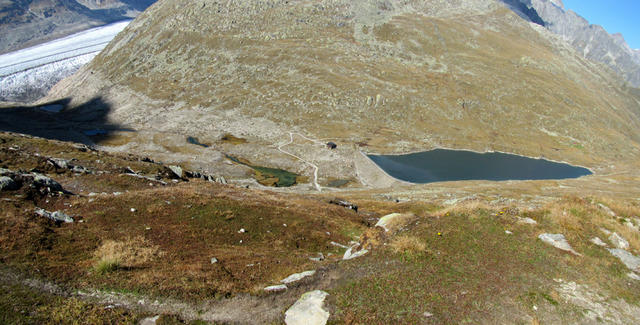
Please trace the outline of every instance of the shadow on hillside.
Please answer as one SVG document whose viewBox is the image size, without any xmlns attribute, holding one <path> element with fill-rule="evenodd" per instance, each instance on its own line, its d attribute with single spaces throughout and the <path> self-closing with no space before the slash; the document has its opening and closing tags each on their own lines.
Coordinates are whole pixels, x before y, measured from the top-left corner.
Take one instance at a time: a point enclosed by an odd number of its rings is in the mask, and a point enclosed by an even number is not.
<svg viewBox="0 0 640 325">
<path fill-rule="evenodd" d="M 88 145 L 94 145 L 91 136 L 99 135 L 103 141 L 108 136 L 110 131 L 134 131 L 108 121 L 108 116 L 113 108 L 100 97 L 96 97 L 77 107 L 69 108 L 70 99 L 68 98 L 34 106 L 29 105 L 0 108 L 0 131 L 12 132 L 26 134 L 49 139 L 82 143 Z"/>
</svg>

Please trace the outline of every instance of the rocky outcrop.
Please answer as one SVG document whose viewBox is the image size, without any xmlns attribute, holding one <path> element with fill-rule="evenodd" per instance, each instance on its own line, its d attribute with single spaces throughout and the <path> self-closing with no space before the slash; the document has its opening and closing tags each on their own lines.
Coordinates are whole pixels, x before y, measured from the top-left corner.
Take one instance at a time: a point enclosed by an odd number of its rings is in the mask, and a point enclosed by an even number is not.
<svg viewBox="0 0 640 325">
<path fill-rule="evenodd" d="M 552 32 L 559 35 L 570 44 L 581 54 L 586 58 L 605 64 L 617 73 L 634 87 L 640 87 L 640 56 L 637 51 L 630 48 L 621 34 L 610 34 L 601 26 L 591 24 L 577 13 L 571 10 L 566 10 L 561 0 L 501 0 L 522 17 L 543 26 Z"/>
</svg>

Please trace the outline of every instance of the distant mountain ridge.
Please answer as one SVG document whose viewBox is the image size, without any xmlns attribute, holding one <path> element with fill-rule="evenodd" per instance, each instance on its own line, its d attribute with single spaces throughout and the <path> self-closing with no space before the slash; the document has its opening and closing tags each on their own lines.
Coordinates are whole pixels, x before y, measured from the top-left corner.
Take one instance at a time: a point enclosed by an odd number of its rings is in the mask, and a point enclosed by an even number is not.
<svg viewBox="0 0 640 325">
<path fill-rule="evenodd" d="M 636 88 L 640 87 L 640 50 L 630 48 L 621 33 L 609 34 L 602 26 L 591 24 L 578 14 L 571 10 L 565 10 L 564 5 L 561 0 L 501 0 L 522 17 L 543 26 L 552 32 L 559 35 L 568 42 L 580 53 L 586 58 L 603 63 L 612 69 L 631 85 Z"/>
<path fill-rule="evenodd" d="M 61 0 L 57 1 L 47 0 L 12 0 L 10 1 L 0 1 L 0 53 L 6 53 L 72 34 L 79 31 L 117 21 L 133 18 L 156 1 L 154 0 Z"/>
</svg>

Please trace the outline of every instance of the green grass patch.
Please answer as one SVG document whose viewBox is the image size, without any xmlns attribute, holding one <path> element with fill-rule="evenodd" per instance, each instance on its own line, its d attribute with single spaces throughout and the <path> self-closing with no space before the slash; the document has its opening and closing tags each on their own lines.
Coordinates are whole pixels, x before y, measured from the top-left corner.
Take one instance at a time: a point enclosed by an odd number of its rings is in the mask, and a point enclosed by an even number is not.
<svg viewBox="0 0 640 325">
<path fill-rule="evenodd" d="M 102 275 L 113 272 L 120 268 L 120 263 L 118 260 L 114 259 L 102 259 L 98 261 L 94 267 L 94 271 L 97 273 Z"/>
<path fill-rule="evenodd" d="M 255 178 L 262 184 L 267 186 L 284 187 L 289 187 L 295 185 L 300 175 L 281 169 L 259 166 L 254 165 L 247 161 L 243 159 L 239 159 L 230 155 L 226 155 L 227 158 L 236 163 L 245 165 L 255 170 Z"/>
</svg>

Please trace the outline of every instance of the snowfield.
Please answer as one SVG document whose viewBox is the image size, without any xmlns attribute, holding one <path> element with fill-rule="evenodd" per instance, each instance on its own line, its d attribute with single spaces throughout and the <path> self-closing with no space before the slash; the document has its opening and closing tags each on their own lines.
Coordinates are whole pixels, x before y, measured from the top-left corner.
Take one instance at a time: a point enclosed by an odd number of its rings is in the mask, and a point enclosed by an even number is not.
<svg viewBox="0 0 640 325">
<path fill-rule="evenodd" d="M 51 87 L 64 78 L 74 73 L 82 66 L 92 59 L 121 31 L 129 24 L 131 20 L 127 20 L 91 29 L 49 42 L 25 49 L 5 54 L 0 56 L 0 101 L 33 101 L 45 95 Z"/>
</svg>

